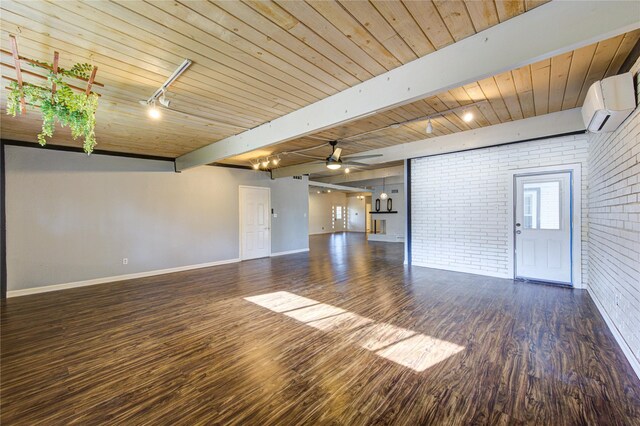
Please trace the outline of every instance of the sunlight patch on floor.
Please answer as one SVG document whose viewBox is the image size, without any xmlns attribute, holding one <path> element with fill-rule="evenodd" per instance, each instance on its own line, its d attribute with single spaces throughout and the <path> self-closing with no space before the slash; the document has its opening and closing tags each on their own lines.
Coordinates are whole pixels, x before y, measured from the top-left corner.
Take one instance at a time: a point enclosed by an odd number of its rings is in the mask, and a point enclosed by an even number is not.
<svg viewBox="0 0 640 426">
<path fill-rule="evenodd" d="M 320 303 L 316 301 L 284 291 L 249 297 L 244 299 L 258 305 L 279 313 Z"/>
<path fill-rule="evenodd" d="M 349 332 L 348 339 L 363 348 L 371 351 L 383 358 L 418 372 L 423 371 L 436 364 L 461 351 L 465 348 L 456 344 L 386 323 L 377 323 L 373 320 L 331 305 L 283 291 L 244 298 L 248 301 L 275 312 L 280 313 L 297 320 L 317 329 L 328 332 L 333 331 Z"/>
</svg>

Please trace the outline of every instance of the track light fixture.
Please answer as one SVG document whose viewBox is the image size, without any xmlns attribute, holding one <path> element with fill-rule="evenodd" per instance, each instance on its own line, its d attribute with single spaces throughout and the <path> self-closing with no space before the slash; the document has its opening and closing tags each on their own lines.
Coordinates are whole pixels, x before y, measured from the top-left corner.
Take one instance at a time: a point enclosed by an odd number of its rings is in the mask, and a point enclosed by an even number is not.
<svg viewBox="0 0 640 426">
<path fill-rule="evenodd" d="M 161 116 L 160 112 L 156 105 L 157 100 L 164 108 L 169 108 L 171 102 L 165 95 L 168 89 L 175 81 L 192 63 L 192 61 L 186 58 L 183 62 L 155 92 L 148 99 L 139 101 L 139 103 L 146 106 L 150 106 L 149 114 L 152 118 L 157 119 Z"/>
<path fill-rule="evenodd" d="M 275 167 L 279 165 L 281 160 L 280 155 L 274 156 L 268 156 L 263 159 L 259 158 L 255 160 L 250 160 L 251 165 L 254 170 L 258 170 L 261 168 L 265 169 L 269 169 L 269 166 L 272 165 Z"/>
<path fill-rule="evenodd" d="M 163 92 L 163 94 L 158 99 L 161 105 L 167 108 L 169 108 L 171 101 L 165 97 L 165 92 Z"/>
<path fill-rule="evenodd" d="M 155 101 L 153 101 L 150 105 L 149 103 L 148 115 L 153 119 L 158 119 L 161 117 L 161 113 L 159 109 L 156 105 Z"/>
<path fill-rule="evenodd" d="M 470 111 L 463 111 L 463 120 L 468 123 L 472 121 L 474 117 L 473 113 Z"/>
</svg>

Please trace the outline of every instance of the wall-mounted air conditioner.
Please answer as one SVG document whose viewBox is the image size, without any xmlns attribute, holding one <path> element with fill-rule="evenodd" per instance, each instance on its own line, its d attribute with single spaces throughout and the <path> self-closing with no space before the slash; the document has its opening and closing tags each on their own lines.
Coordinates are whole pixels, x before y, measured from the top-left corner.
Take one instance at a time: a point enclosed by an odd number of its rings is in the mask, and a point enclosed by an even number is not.
<svg viewBox="0 0 640 426">
<path fill-rule="evenodd" d="M 589 132 L 597 133 L 602 132 L 612 132 L 628 117 L 635 108 L 635 96 L 633 84 L 633 79 L 631 73 L 625 73 L 595 82 L 588 90 L 582 110 L 582 116 L 586 127 Z"/>
</svg>

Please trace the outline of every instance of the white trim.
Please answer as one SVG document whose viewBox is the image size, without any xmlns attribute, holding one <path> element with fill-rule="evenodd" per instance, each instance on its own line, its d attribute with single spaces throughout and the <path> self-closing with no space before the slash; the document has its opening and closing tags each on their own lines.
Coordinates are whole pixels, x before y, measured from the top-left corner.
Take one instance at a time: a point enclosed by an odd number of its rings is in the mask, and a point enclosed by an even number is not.
<svg viewBox="0 0 640 426">
<path fill-rule="evenodd" d="M 411 266 L 416 266 L 447 271 L 458 272 L 491 277 L 509 279 L 514 279 L 510 275 L 498 272 L 494 272 L 469 268 L 445 265 L 439 265 L 431 264 L 427 262 L 418 262 L 412 261 Z"/>
<path fill-rule="evenodd" d="M 586 289 L 591 297 L 612 334 L 632 367 L 638 378 L 640 378 L 640 362 L 635 357 L 632 350 L 629 346 L 616 327 L 613 321 L 608 314 L 604 307 L 597 298 L 595 294 L 587 286 Z"/>
<path fill-rule="evenodd" d="M 101 284 L 154 276 L 190 270 L 210 267 L 239 262 L 240 258 L 231 259 L 177 267 L 136 273 L 92 279 L 68 283 L 59 284 L 16 290 L 7 291 L 7 297 L 15 297 L 62 290 L 74 288 Z"/>
<path fill-rule="evenodd" d="M 285 251 L 273 253 L 272 252 L 271 257 L 275 257 L 280 256 L 292 254 L 305 252 L 309 252 L 309 248 L 303 248 L 305 249 L 300 249 Z"/>
<path fill-rule="evenodd" d="M 244 213 L 242 198 L 242 193 L 241 195 L 243 189 L 254 189 L 267 190 L 269 195 L 268 196 L 269 205 L 267 206 L 269 225 L 268 224 L 269 236 L 269 253 L 266 257 L 271 256 L 272 231 L 271 210 L 271 188 L 267 187 L 244 185 L 239 185 L 238 195 L 239 207 L 239 249 L 238 256 L 240 260 L 250 260 L 255 258 L 244 259 L 242 251 L 243 251 L 242 237 L 243 239 L 243 211 Z"/>
<path fill-rule="evenodd" d="M 516 175 L 521 175 L 541 173 L 554 173 L 571 172 L 572 180 L 572 203 L 573 207 L 572 216 L 572 288 L 582 289 L 584 287 L 582 280 L 582 184 L 581 163 L 572 163 L 549 166 L 519 169 L 510 170 L 508 175 L 510 191 L 508 193 L 507 206 L 511 206 L 511 210 L 509 216 L 508 251 L 509 255 L 507 264 L 508 278 L 515 279 L 515 244 L 513 231 L 515 228 L 515 219 L 514 215 L 515 203 L 515 190 L 514 179 Z"/>
</svg>

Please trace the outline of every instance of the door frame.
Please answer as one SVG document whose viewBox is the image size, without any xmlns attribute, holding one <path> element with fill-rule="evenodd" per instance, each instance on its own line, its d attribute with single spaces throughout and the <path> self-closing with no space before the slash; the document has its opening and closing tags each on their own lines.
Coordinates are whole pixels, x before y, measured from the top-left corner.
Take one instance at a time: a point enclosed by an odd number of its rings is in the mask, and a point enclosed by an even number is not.
<svg viewBox="0 0 640 426">
<path fill-rule="evenodd" d="M 244 210 L 242 192 L 243 189 L 254 189 L 267 190 L 268 194 L 268 204 L 267 208 L 268 214 L 269 240 L 269 246 L 268 257 L 270 257 L 272 252 L 272 248 L 271 246 L 272 242 L 271 203 L 271 188 L 267 187 L 244 185 L 239 185 L 238 190 L 239 214 L 239 254 L 238 256 L 241 261 L 244 260 L 243 248 L 242 239 L 244 230 L 243 217 Z"/>
<path fill-rule="evenodd" d="M 511 209 L 509 216 L 508 251 L 511 255 L 508 258 L 508 274 L 515 279 L 516 275 L 515 231 L 516 187 L 516 176 L 530 176 L 557 173 L 570 173 L 571 199 L 570 197 L 571 223 L 571 262 L 572 288 L 584 288 L 582 280 L 582 178 L 581 169 L 582 165 L 578 163 L 510 170 L 508 176 L 510 189 L 508 192 L 508 205 Z"/>
</svg>

